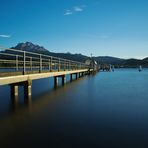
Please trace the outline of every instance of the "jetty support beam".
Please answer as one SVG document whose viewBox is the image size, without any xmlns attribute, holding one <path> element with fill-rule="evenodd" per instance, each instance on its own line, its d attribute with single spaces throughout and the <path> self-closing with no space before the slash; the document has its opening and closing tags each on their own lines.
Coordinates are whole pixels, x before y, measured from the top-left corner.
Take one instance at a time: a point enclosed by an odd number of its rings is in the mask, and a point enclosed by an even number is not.
<svg viewBox="0 0 148 148">
<path fill-rule="evenodd" d="M 18 93 L 18 88 L 19 86 L 23 86 L 24 88 L 24 99 L 25 101 L 31 98 L 32 92 L 32 88 L 31 90 L 32 86 L 31 88 L 32 84 L 32 81 L 30 80 L 27 81 L 13 84 L 10 85 L 11 93 L 11 98 L 13 102 L 14 102 L 18 101 L 19 91 Z"/>
<path fill-rule="evenodd" d="M 73 78 L 71 73 L 70 76 L 70 82 L 72 82 Z"/>
<path fill-rule="evenodd" d="M 58 76 L 54 76 L 54 88 L 57 88 L 58 84 Z"/>
<path fill-rule="evenodd" d="M 27 100 L 31 98 L 32 94 L 32 82 L 33 81 L 29 80 L 25 82 L 24 83 L 24 99 Z"/>
<path fill-rule="evenodd" d="M 75 73 L 76 77 L 76 81 L 78 78 L 78 73 Z"/>
<path fill-rule="evenodd" d="M 66 75 L 62 75 L 62 85 L 65 85 L 66 81 Z"/>
<path fill-rule="evenodd" d="M 16 101 L 18 98 L 18 85 L 16 84 L 12 84 L 10 85 L 11 93 L 11 98 L 13 102 L 17 102 Z"/>
</svg>

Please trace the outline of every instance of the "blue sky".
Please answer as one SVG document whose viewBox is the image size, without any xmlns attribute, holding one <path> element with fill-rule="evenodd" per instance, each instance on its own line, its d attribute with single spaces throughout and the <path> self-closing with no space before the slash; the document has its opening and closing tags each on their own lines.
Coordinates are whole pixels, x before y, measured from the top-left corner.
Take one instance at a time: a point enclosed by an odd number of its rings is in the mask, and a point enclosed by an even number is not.
<svg viewBox="0 0 148 148">
<path fill-rule="evenodd" d="M 49 51 L 56 52 L 62 52 L 81 53 L 86 55 L 90 55 L 91 53 L 95 56 L 114 56 L 124 58 L 143 58 L 148 56 L 148 0 L 0 0 L 0 46 L 8 47 L 15 46 L 17 43 L 22 42 L 30 41 L 34 43 L 46 47 Z"/>
</svg>

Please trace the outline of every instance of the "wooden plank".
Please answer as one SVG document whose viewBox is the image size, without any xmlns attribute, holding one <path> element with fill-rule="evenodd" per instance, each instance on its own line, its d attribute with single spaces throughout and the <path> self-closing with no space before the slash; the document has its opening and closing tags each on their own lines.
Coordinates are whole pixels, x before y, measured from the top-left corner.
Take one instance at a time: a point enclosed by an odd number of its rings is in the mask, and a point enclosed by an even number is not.
<svg viewBox="0 0 148 148">
<path fill-rule="evenodd" d="M 82 70 L 78 70 L 64 71 L 56 72 L 58 71 L 54 72 L 38 73 L 32 74 L 20 75 L 10 76 L 0 77 L 0 85 L 7 85 L 17 83 L 19 83 L 30 80 L 35 80 L 45 78 L 51 77 L 64 75 L 76 73 L 89 71 L 87 70 L 89 69 L 84 69 Z"/>
</svg>

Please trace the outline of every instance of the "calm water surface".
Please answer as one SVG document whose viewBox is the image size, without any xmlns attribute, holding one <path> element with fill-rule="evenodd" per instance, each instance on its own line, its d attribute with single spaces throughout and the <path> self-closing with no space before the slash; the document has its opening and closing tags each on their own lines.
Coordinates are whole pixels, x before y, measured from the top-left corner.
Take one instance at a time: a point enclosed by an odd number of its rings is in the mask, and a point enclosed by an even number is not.
<svg viewBox="0 0 148 148">
<path fill-rule="evenodd" d="M 9 92 L 9 86 L 0 86 L 0 148 L 11 147 L 49 147 L 53 148 L 58 147 L 69 148 L 73 147 L 78 148 L 88 147 L 93 148 L 93 147 L 100 148 L 148 148 L 148 70 L 144 69 L 142 72 L 138 72 L 137 69 L 120 69 L 113 72 L 100 72 L 93 76 L 88 76 L 81 78 L 55 90 L 53 90 L 53 79 L 44 79 L 33 82 L 33 97 L 28 103 L 24 103 L 22 88 L 20 88 L 20 96 L 18 104 L 12 104 Z M 68 81 L 69 77 L 67 77 Z"/>
</svg>

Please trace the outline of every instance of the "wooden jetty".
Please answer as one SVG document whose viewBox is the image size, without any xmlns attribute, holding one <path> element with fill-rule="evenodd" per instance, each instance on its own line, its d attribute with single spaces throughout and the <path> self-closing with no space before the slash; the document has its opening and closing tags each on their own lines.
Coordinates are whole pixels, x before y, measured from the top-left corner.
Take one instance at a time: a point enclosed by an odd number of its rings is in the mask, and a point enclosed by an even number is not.
<svg viewBox="0 0 148 148">
<path fill-rule="evenodd" d="M 14 98 L 18 97 L 18 87 L 23 85 L 24 89 L 24 98 L 27 99 L 31 97 L 32 93 L 32 81 L 34 80 L 52 77 L 54 77 L 54 87 L 58 87 L 58 79 L 61 78 L 62 80 L 62 85 L 64 85 L 66 81 L 66 75 L 70 75 L 70 81 L 74 80 L 72 79 L 74 74 L 76 79 L 79 77 L 89 74 L 93 71 L 93 67 L 88 66 L 84 63 L 79 62 L 61 58 L 49 56 L 50 55 L 46 55 L 35 53 L 29 52 L 13 49 L 7 49 L 2 52 L 0 52 L 0 66 L 1 70 L 0 75 L 0 86 L 5 85 L 9 85 L 10 87 L 11 97 Z"/>
</svg>

